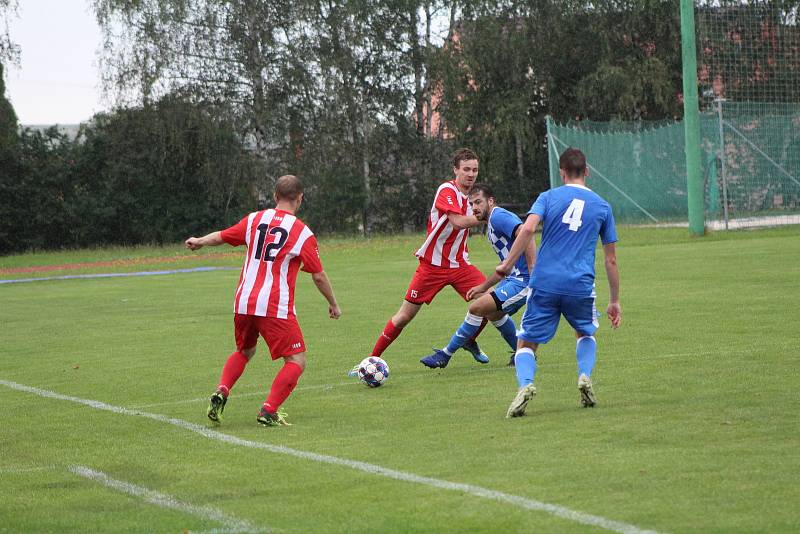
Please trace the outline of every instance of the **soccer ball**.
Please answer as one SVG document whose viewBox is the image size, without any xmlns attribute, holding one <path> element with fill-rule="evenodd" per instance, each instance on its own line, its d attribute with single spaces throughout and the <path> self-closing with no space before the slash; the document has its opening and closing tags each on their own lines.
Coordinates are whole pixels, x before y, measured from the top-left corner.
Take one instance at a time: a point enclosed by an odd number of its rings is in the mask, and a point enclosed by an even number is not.
<svg viewBox="0 0 800 534">
<path fill-rule="evenodd" d="M 370 387 L 378 387 L 382 385 L 389 376 L 389 369 L 387 363 L 380 357 L 371 356 L 362 360 L 358 367 L 358 376 L 360 380 Z"/>
</svg>

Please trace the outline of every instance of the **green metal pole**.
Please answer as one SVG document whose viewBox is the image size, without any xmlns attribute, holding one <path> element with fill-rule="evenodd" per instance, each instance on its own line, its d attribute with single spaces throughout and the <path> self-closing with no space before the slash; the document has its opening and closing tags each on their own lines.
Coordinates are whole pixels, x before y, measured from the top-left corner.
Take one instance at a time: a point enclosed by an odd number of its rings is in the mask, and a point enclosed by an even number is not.
<svg viewBox="0 0 800 534">
<path fill-rule="evenodd" d="M 555 146 L 555 141 L 551 135 L 552 119 L 550 115 L 545 116 L 546 122 L 547 139 L 548 155 L 548 160 L 549 180 L 551 189 L 556 187 L 560 184 L 558 169 L 559 168 L 558 161 L 558 156 L 559 152 Z"/>
<path fill-rule="evenodd" d="M 690 233 L 696 235 L 704 235 L 704 218 L 703 189 L 700 150 L 699 109 L 697 86 L 697 75 L 694 12 L 694 0 L 680 0 L 683 79 L 685 147 L 685 153 L 687 172 L 687 201 Z"/>
</svg>

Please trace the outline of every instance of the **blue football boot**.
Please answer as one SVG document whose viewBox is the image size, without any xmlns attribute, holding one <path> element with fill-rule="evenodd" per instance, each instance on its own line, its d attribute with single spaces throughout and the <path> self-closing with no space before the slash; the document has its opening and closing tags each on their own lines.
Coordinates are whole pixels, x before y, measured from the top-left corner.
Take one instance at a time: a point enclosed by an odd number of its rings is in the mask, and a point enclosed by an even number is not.
<svg viewBox="0 0 800 534">
<path fill-rule="evenodd" d="M 480 348 L 475 340 L 471 339 L 466 342 L 463 346 L 464 349 L 471 353 L 474 359 L 478 362 L 482 364 L 489 363 L 489 358 Z"/>
<path fill-rule="evenodd" d="M 420 362 L 426 366 L 433 369 L 438 368 L 445 368 L 448 364 L 451 356 L 447 354 L 442 350 L 438 349 L 434 349 L 434 353 L 421 359 Z"/>
</svg>

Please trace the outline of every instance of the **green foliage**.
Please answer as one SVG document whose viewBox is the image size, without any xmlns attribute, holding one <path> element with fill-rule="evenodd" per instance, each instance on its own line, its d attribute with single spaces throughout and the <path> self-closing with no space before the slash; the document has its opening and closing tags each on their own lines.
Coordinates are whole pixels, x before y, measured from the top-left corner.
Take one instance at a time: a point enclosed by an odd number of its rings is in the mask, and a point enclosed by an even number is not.
<svg viewBox="0 0 800 534">
<path fill-rule="evenodd" d="M 70 244 L 71 221 L 67 217 L 65 202 L 69 195 L 70 185 L 76 177 L 72 142 L 54 127 L 43 132 L 28 130 L 22 132 L 19 151 L 13 163 L 11 172 L 0 179 L 0 253 L 29 248 L 41 249 L 58 248 Z"/>
<path fill-rule="evenodd" d="M 597 120 L 633 120 L 674 117 L 680 114 L 680 58 L 677 1 L 595 2 L 590 7 L 572 2 L 526 2 L 496 3 L 477 0 L 465 4 L 456 34 L 440 51 L 437 73 L 442 77 L 444 99 L 440 107 L 446 118 L 449 131 L 463 144 L 474 146 L 482 156 L 482 179 L 494 184 L 501 201 L 523 203 L 548 186 L 546 173 L 547 159 L 544 118 L 548 114 L 564 119 L 590 117 Z"/>
<path fill-rule="evenodd" d="M 245 148 L 229 119 L 175 97 L 167 97 L 154 105 L 120 110 L 95 116 L 91 122 L 83 126 L 77 139 L 73 141 L 53 128 L 43 132 L 27 130 L 22 133 L 18 175 L 1 182 L 0 253 L 14 250 L 41 249 L 108 244 L 129 244 L 173 242 L 232 223 L 256 206 L 252 186 L 259 173 L 257 162 Z"/>
<path fill-rule="evenodd" d="M 0 169 L 7 169 L 6 165 L 11 165 L 11 160 L 18 149 L 19 138 L 17 117 L 13 107 L 6 97 L 5 93 L 4 70 L 3 63 L 0 61 Z"/>
<path fill-rule="evenodd" d="M 361 176 L 355 171 L 348 172 L 347 167 L 334 165 L 327 169 L 320 169 L 319 173 L 312 175 L 311 179 L 306 179 L 306 188 L 305 199 L 299 215 L 315 232 L 328 232 L 350 234 L 359 233 L 359 226 L 363 223 L 362 212 L 365 200 L 365 193 Z"/>
<path fill-rule="evenodd" d="M 251 198 L 270 199 L 274 180 L 286 172 L 302 176 L 310 192 L 302 215 L 317 232 L 372 232 L 422 229 L 437 184 L 452 176 L 447 157 L 454 147 L 469 146 L 482 158 L 480 180 L 492 184 L 501 203 L 520 209 L 547 187 L 548 146 L 544 117 L 550 115 L 560 122 L 575 120 L 643 121 L 681 118 L 679 0 L 605 0 L 587 3 L 574 0 L 447 1 L 441 0 L 311 0 L 260 2 L 240 0 L 94 0 L 93 5 L 104 35 L 103 75 L 106 88 L 132 106 L 98 118 L 85 129 L 71 156 L 78 170 L 55 168 L 42 181 L 65 198 L 43 203 L 63 215 L 68 244 L 166 242 L 223 224 L 256 207 Z M 773 46 L 772 33 L 740 58 L 731 31 L 747 13 L 787 38 L 797 34 L 795 27 L 775 21 L 792 13 L 797 1 L 742 6 L 728 1 L 698 9 L 700 22 L 735 14 L 729 23 L 715 25 L 717 45 L 701 49 L 708 63 L 706 82 L 715 78 L 724 62 L 740 61 L 747 66 L 732 85 L 788 83 L 780 76 L 794 69 L 792 47 Z M 1 210 L 14 214 L 23 190 L 37 194 L 32 177 L 11 178 L 15 168 L 10 162 L 0 189 Z M 0 251 L 25 245 L 11 243 L 15 220 L 0 223 Z M 34 154 L 50 158 L 41 148 L 28 147 L 29 172 L 46 172 L 31 161 Z M 31 238 L 31 246 L 44 246 L 47 238 Z M 798 83 L 784 92 L 795 96 Z M 764 76 L 754 77 L 755 64 Z"/>
<path fill-rule="evenodd" d="M 159 243 L 181 240 L 189 233 L 199 233 L 234 221 L 246 211 L 255 207 L 247 188 L 256 175 L 256 164 L 245 151 L 229 123 L 180 100 L 168 98 L 155 105 L 137 109 L 121 110 L 113 114 L 96 116 L 91 125 L 84 129 L 80 165 L 91 181 L 84 184 L 76 204 L 76 211 L 97 213 L 97 228 L 84 227 L 86 234 L 77 237 L 78 242 L 131 244 L 152 242 Z"/>
<path fill-rule="evenodd" d="M 20 148 L 17 118 L 12 106 L 5 96 L 4 74 L 2 61 L 0 61 L 0 253 L 8 247 L 8 243 L 16 238 L 12 235 L 15 211 L 21 200 L 17 190 L 20 173 Z"/>
</svg>

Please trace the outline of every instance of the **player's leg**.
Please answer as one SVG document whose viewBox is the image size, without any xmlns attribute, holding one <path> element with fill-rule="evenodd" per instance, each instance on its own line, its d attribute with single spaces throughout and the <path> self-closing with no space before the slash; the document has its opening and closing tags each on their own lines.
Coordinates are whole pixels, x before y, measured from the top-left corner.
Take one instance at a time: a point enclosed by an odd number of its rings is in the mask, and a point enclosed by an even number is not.
<svg viewBox="0 0 800 534">
<path fill-rule="evenodd" d="M 421 359 L 420 362 L 430 368 L 445 368 L 454 353 L 477 334 L 485 320 L 483 316 L 471 313 L 470 311 L 456 331 L 447 345 L 442 349 L 434 349 L 433 353 Z M 483 363 L 488 363 L 488 357 L 485 361 L 477 360 Z"/>
<path fill-rule="evenodd" d="M 581 398 L 581 405 L 584 407 L 595 407 L 597 400 L 591 378 L 591 374 L 596 358 L 596 341 L 594 336 L 586 336 L 576 331 L 577 342 L 576 345 L 576 354 L 578 366 L 578 387 Z"/>
<path fill-rule="evenodd" d="M 413 319 L 417 314 L 421 308 L 421 304 L 416 303 L 404 300 L 399 309 L 386 324 L 381 334 L 375 344 L 370 355 L 380 357 L 392 342 L 397 339 L 402 331 Z"/>
<path fill-rule="evenodd" d="M 498 304 L 492 293 L 486 293 L 470 303 L 468 312 L 463 322 L 457 329 L 446 346 L 441 349 L 434 349 L 433 353 L 420 360 L 426 366 L 432 368 L 445 368 L 455 352 L 477 336 L 487 319 L 492 321 L 504 337 L 509 334 L 508 330 L 509 326 L 512 331 L 513 341 L 512 350 L 516 348 L 516 341 L 515 326 L 513 321 L 509 321 L 507 315 L 502 309 L 502 303 Z M 488 363 L 489 359 L 478 349 L 479 356 L 475 359 L 481 363 Z"/>
<path fill-rule="evenodd" d="M 540 291 L 534 291 L 528 297 L 526 309 L 521 322 L 515 359 L 515 369 L 519 388 L 514 399 L 507 410 L 506 417 L 516 417 L 524 415 L 528 402 L 536 393 L 534 381 L 537 366 L 536 351 L 539 345 L 546 343 L 554 337 L 560 319 L 559 302 L 559 296 Z"/>
<path fill-rule="evenodd" d="M 594 334 L 599 326 L 595 301 L 594 292 L 591 297 L 564 297 L 563 315 L 574 329 L 577 340 L 576 345 L 576 358 L 578 370 L 578 387 L 580 394 L 580 399 L 582 407 L 595 407 L 597 400 L 591 378 L 592 372 L 596 362 L 596 354 L 597 346 Z"/>
<path fill-rule="evenodd" d="M 282 367 L 274 378 L 270 391 L 256 420 L 261 424 L 267 426 L 290 425 L 285 419 L 285 414 L 280 409 L 283 404 L 295 388 L 306 366 L 305 346 L 302 333 L 295 317 L 292 316 L 286 319 L 268 318 L 262 318 L 259 330 L 267 343 L 273 360 L 282 358 L 284 362 Z"/>
<path fill-rule="evenodd" d="M 211 396 L 207 410 L 207 415 L 209 419 L 217 423 L 221 422 L 222 416 L 230 391 L 241 376 L 247 364 L 255 353 L 258 336 L 258 332 L 248 315 L 234 314 L 236 349 L 228 358 L 222 369 L 220 380 L 216 390 Z"/>
<path fill-rule="evenodd" d="M 452 270 L 450 283 L 466 302 L 466 293 L 472 288 L 484 282 L 486 278 L 482 272 L 473 265 L 466 265 Z M 482 318 L 481 322 L 474 334 L 470 336 L 462 346 L 466 350 L 471 353 L 474 359 L 480 363 L 489 363 L 489 358 L 480 348 L 477 342 L 477 338 L 483 330 L 488 322 L 485 316 L 481 316 Z"/>
<path fill-rule="evenodd" d="M 536 394 L 536 389 L 533 383 L 537 364 L 535 353 L 538 347 L 538 344 L 525 341 L 521 339 L 518 342 L 518 347 L 514 357 L 515 359 L 515 369 L 519 386 L 516 394 L 509 406 L 507 410 L 506 417 L 518 417 L 524 415 L 528 403 Z"/>
<path fill-rule="evenodd" d="M 486 315 L 497 329 L 512 351 L 515 351 L 517 347 L 517 341 L 516 326 L 511 316 L 524 306 L 527 298 L 530 291 L 525 281 L 514 279 L 506 279 L 495 287 L 495 289 L 487 296 L 491 298 L 495 305 L 497 311 L 492 315 Z"/>
<path fill-rule="evenodd" d="M 400 334 L 405 326 L 409 324 L 417 314 L 423 304 L 429 304 L 435 296 L 446 284 L 446 279 L 442 275 L 446 269 L 434 269 L 421 261 L 410 283 L 403 302 L 400 308 L 386 324 L 375 344 L 370 355 L 380 357 L 387 348 Z"/>
</svg>

